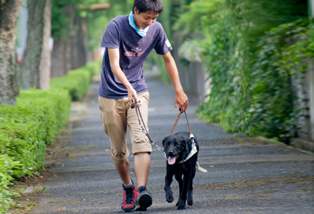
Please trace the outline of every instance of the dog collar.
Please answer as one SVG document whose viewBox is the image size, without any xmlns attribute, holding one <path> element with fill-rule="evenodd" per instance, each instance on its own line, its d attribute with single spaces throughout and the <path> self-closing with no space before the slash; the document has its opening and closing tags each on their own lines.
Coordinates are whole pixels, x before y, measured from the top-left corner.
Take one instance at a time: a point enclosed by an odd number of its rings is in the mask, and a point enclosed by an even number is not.
<svg viewBox="0 0 314 214">
<path fill-rule="evenodd" d="M 198 152 L 194 141 L 194 138 L 191 139 L 193 143 L 192 144 L 192 148 L 190 153 L 186 159 L 182 161 L 178 162 L 181 163 L 183 163 L 190 159 L 192 156 Z"/>
</svg>

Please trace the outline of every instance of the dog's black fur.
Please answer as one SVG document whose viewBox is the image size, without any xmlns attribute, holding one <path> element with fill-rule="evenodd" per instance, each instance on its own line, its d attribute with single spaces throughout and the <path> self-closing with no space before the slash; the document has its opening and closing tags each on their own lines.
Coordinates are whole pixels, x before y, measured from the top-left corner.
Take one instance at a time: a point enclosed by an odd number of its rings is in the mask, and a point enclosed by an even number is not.
<svg viewBox="0 0 314 214">
<path fill-rule="evenodd" d="M 189 206 L 193 204 L 192 189 L 193 191 L 193 179 L 195 175 L 196 171 L 196 164 L 198 156 L 198 152 L 195 154 L 188 160 L 186 162 L 180 163 L 179 162 L 186 159 L 190 152 L 192 148 L 192 142 L 190 139 L 190 132 L 179 132 L 175 134 L 164 138 L 163 142 L 164 151 L 168 161 L 169 157 L 176 157 L 175 163 L 171 164 L 167 161 L 167 173 L 165 177 L 165 185 L 164 189 L 166 193 L 166 201 L 169 203 L 174 202 L 173 193 L 170 187 L 174 175 L 179 184 L 180 195 L 178 201 L 176 205 L 178 210 L 184 210 L 186 207 L 186 199 Z M 199 152 L 199 146 L 197 140 L 195 139 L 196 147 Z"/>
</svg>

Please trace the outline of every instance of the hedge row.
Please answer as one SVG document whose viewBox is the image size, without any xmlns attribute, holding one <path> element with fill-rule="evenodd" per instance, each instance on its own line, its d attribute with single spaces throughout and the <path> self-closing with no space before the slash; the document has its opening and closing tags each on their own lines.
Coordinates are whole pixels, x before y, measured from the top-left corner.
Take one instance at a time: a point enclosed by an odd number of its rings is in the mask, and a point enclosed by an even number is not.
<svg viewBox="0 0 314 214">
<path fill-rule="evenodd" d="M 93 76 L 100 71 L 100 63 L 98 62 L 91 62 L 93 63 L 88 63 L 83 67 L 71 71 L 66 75 L 62 77 L 56 78 L 52 78 L 51 81 L 51 87 L 53 88 L 57 88 L 64 89 L 68 90 L 73 101 L 75 101 L 79 100 L 83 98 L 88 88 Z"/>
<path fill-rule="evenodd" d="M 39 171 L 43 169 L 45 165 L 45 153 L 47 146 L 53 143 L 57 134 L 64 128 L 68 120 L 70 110 L 71 100 L 81 100 L 87 91 L 93 75 L 100 70 L 100 66 L 96 63 L 89 63 L 84 67 L 71 71 L 66 76 L 51 79 L 51 86 L 49 90 L 42 90 L 32 89 L 25 91 L 21 91 L 15 106 L 0 105 L 0 110 L 0 202 L 0 213 L 5 212 L 9 209 L 12 203 L 11 196 L 16 195 L 8 190 L 8 186 L 12 185 L 12 180 L 21 178 L 24 176 L 32 176 L 37 175 Z"/>
</svg>

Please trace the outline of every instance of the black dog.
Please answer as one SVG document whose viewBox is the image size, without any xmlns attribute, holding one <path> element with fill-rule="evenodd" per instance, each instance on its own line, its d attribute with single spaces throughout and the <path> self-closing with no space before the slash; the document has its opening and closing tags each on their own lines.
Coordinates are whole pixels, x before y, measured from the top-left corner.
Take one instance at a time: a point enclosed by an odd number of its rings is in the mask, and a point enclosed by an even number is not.
<svg viewBox="0 0 314 214">
<path fill-rule="evenodd" d="M 194 155 L 184 162 L 180 163 L 180 162 L 185 160 L 189 155 L 192 149 L 192 141 L 190 138 L 190 132 L 179 132 L 175 134 L 164 138 L 163 143 L 164 150 L 167 160 L 167 173 L 165 177 L 165 185 L 164 189 L 166 193 L 166 199 L 168 203 L 173 202 L 174 198 L 170 186 L 172 182 L 172 178 L 174 174 L 179 184 L 180 195 L 178 201 L 176 205 L 178 210 L 184 210 L 186 207 L 186 199 L 189 206 L 193 204 L 192 189 L 193 191 L 193 179 L 195 175 L 196 171 L 196 164 L 198 155 L 199 147 L 196 139 L 195 140 L 195 144 L 197 151 Z M 183 180 L 181 179 L 183 174 Z"/>
</svg>

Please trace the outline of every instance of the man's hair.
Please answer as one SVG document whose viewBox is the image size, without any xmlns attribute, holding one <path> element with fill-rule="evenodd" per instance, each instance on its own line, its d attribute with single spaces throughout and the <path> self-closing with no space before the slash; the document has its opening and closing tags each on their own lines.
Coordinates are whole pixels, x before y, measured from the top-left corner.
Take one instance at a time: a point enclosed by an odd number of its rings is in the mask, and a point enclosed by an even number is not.
<svg viewBox="0 0 314 214">
<path fill-rule="evenodd" d="M 156 12 L 160 14 L 161 13 L 163 9 L 163 5 L 161 0 L 134 0 L 133 9 L 133 13 L 134 11 L 134 7 L 135 7 L 139 10 L 139 14 L 140 13 L 148 11 L 152 11 Z"/>
</svg>

